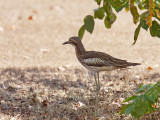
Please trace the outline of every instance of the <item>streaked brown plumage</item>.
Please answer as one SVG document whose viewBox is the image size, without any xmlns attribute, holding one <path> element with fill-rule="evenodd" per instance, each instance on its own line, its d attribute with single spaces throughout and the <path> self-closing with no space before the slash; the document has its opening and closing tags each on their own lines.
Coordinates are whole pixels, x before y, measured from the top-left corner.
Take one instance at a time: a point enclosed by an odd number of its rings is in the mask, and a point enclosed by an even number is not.
<svg viewBox="0 0 160 120">
<path fill-rule="evenodd" d="M 127 68 L 125 67 L 140 65 L 140 63 L 135 63 L 127 62 L 126 60 L 122 60 L 117 58 L 115 58 L 105 53 L 93 51 L 86 51 L 82 43 L 80 38 L 75 36 L 76 37 L 72 37 L 68 39 L 70 40 L 62 44 L 70 44 L 74 46 L 76 51 L 76 55 L 80 63 L 86 68 L 92 72 L 96 73 L 94 74 L 94 75 L 96 83 L 99 87 L 96 89 L 100 89 L 100 85 L 98 85 L 99 83 L 99 72 L 102 71 L 109 71 L 120 68 Z M 96 80 L 96 75 L 97 73 L 98 79 L 98 83 Z"/>
</svg>

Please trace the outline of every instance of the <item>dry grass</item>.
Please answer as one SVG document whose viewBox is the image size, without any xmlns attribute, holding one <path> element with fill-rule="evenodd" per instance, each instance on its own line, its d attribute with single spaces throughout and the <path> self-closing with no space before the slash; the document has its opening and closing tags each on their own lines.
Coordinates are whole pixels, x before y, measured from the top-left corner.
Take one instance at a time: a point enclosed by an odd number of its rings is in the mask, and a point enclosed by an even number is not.
<svg viewBox="0 0 160 120">
<path fill-rule="evenodd" d="M 62 43 L 72 36 L 77 35 L 77 31 L 83 23 L 83 17 L 88 14 L 94 14 L 91 10 L 97 7 L 93 0 L 46 0 L 1 0 L 0 5 L 0 72 L 0 119 L 5 120 L 20 120 L 31 119 L 35 120 L 54 119 L 95 119 L 95 118 L 111 120 L 124 119 L 131 119 L 131 116 L 120 116 L 118 113 L 122 101 L 127 97 L 134 93 L 140 83 L 145 84 L 158 82 L 160 74 L 159 64 L 160 56 L 157 54 L 160 53 L 160 42 L 158 38 L 152 38 L 147 31 L 141 30 L 137 44 L 132 47 L 134 31 L 136 27 L 132 21 L 132 17 L 130 14 L 123 11 L 119 14 L 116 22 L 109 31 L 106 27 L 105 29 L 103 21 L 96 21 L 94 33 L 91 35 L 86 32 L 83 41 L 83 42 L 87 50 L 95 50 L 105 52 L 115 57 L 128 60 L 132 62 L 139 62 L 143 65 L 134 68 L 121 71 L 119 70 L 110 72 L 102 73 L 100 77 L 102 86 L 98 108 L 98 113 L 96 117 L 94 116 L 95 108 L 95 88 L 93 77 L 82 68 L 76 59 L 73 47 L 71 46 L 62 46 Z M 158 112 L 155 116 L 146 116 L 146 119 L 158 118 Z M 149 71 L 147 69 L 148 66 L 152 66 L 153 70 Z"/>
<path fill-rule="evenodd" d="M 93 79 L 93 76 L 89 74 L 82 69 L 77 68 L 73 69 L 67 67 L 59 68 L 29 68 L 23 69 L 9 68 L 1 70 L 0 83 L 0 96 L 1 100 L 0 105 L 0 110 L 2 115 L 1 119 L 8 119 L 12 118 L 25 120 L 30 119 L 42 120 L 47 119 L 47 120 L 54 119 L 64 120 L 69 119 L 77 120 L 88 119 L 105 119 L 109 120 L 126 119 L 131 119 L 131 117 L 118 114 L 121 106 L 121 102 L 126 98 L 133 94 L 138 87 L 142 83 L 154 83 L 159 80 L 160 74 L 158 73 L 143 71 L 147 74 L 143 75 L 140 75 L 131 70 L 126 70 L 122 71 L 118 70 L 113 72 L 102 73 L 100 78 L 102 86 L 99 98 L 98 109 L 97 115 L 94 114 L 95 110 L 95 87 Z M 160 117 L 158 113 L 154 116 L 145 116 L 151 119 L 156 119 Z"/>
</svg>

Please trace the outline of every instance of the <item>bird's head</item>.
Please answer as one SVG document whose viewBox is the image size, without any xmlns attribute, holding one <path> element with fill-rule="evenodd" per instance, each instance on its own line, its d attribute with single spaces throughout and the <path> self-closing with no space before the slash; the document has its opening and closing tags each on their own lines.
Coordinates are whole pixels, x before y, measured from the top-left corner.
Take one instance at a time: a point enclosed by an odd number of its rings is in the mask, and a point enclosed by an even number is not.
<svg viewBox="0 0 160 120">
<path fill-rule="evenodd" d="M 70 37 L 69 40 L 69 41 L 64 42 L 63 45 L 68 44 L 75 46 L 73 47 L 79 46 L 77 45 L 81 43 L 81 39 L 79 37 L 75 36 L 74 37 Z"/>
</svg>

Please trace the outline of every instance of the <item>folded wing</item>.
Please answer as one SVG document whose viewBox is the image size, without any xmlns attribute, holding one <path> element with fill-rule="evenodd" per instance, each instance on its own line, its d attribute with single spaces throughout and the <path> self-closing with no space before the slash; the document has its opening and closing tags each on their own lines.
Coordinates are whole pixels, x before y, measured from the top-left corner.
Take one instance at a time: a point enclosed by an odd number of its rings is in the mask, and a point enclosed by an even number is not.
<svg viewBox="0 0 160 120">
<path fill-rule="evenodd" d="M 83 55 L 82 58 L 83 62 L 89 66 L 95 66 L 99 67 L 104 66 L 113 66 L 118 68 L 122 68 L 130 66 L 132 66 L 141 65 L 138 63 L 134 63 L 128 62 L 125 60 L 118 59 L 111 56 L 107 54 L 100 52 L 90 51 L 86 53 L 84 57 Z"/>
</svg>

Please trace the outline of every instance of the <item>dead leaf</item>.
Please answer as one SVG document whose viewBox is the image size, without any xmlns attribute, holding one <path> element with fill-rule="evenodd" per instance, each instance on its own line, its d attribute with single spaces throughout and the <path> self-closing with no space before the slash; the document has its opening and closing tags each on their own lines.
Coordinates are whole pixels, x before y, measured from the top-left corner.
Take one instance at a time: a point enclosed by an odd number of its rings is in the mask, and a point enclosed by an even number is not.
<svg viewBox="0 0 160 120">
<path fill-rule="evenodd" d="M 153 0 L 152 2 L 149 2 L 149 6 L 150 6 L 148 10 L 149 12 L 149 14 L 147 18 L 146 19 L 146 24 L 150 25 L 148 26 L 151 27 L 152 25 L 152 18 L 154 15 L 154 11 L 153 10 L 155 7 L 156 6 L 154 2 L 153 4 Z"/>
<path fill-rule="evenodd" d="M 156 14 L 159 19 L 160 17 L 160 11 L 156 9 L 155 10 Z"/>
<path fill-rule="evenodd" d="M 154 108 L 156 108 L 156 105 L 152 104 L 150 105 Z"/>
<path fill-rule="evenodd" d="M 29 20 L 33 20 L 33 16 L 29 16 L 28 19 Z"/>
<path fill-rule="evenodd" d="M 154 69 L 153 68 L 149 66 L 147 69 L 150 71 Z"/>
<path fill-rule="evenodd" d="M 153 17 L 150 13 L 150 16 L 149 14 L 146 20 L 146 24 L 148 24 L 150 28 L 152 25 L 152 17 Z"/>
<path fill-rule="evenodd" d="M 129 10 L 129 8 L 125 8 L 125 11 L 128 12 Z"/>
</svg>

